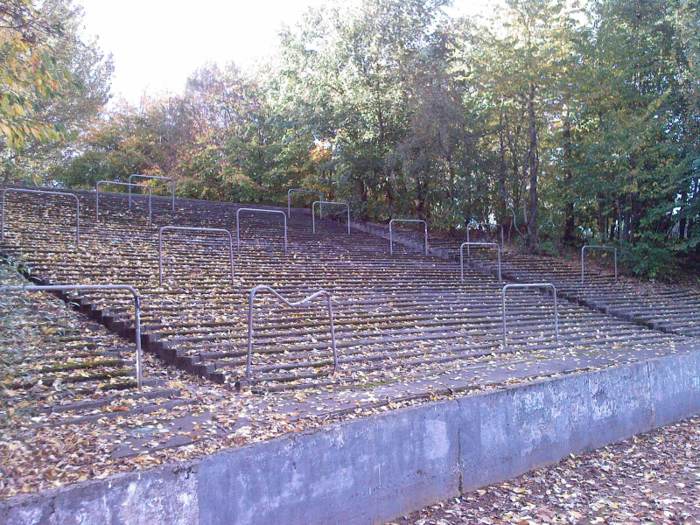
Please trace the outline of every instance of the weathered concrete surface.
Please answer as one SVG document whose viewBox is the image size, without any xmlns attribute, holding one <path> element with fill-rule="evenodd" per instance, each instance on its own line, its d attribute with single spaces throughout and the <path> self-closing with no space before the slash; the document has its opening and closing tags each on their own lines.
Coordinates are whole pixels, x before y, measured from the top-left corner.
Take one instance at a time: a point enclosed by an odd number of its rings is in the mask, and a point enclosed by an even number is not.
<svg viewBox="0 0 700 525">
<path fill-rule="evenodd" d="M 574 374 L 508 387 L 476 395 L 394 411 L 223 452 L 198 460 L 61 488 L 33 496 L 12 498 L 0 504 L 0 524 L 166 524 L 379 523 L 466 490 L 513 477 L 530 469 L 700 412 L 700 352 L 686 347 L 676 355 L 592 372 Z"/>
<path fill-rule="evenodd" d="M 205 459 L 200 468 L 199 498 L 202 524 L 283 523 L 326 524 L 333 523 L 373 523 L 388 520 L 409 508 L 418 508 L 441 498 L 443 494 L 457 494 L 459 485 L 457 425 L 449 423 L 458 420 L 457 404 L 443 403 L 388 413 L 380 417 L 333 426 L 312 434 L 269 442 Z"/>
<path fill-rule="evenodd" d="M 697 351 L 674 358 L 675 365 L 669 366 L 665 360 L 655 360 L 648 362 L 653 414 L 653 426 L 657 427 L 665 425 L 683 418 L 698 411 L 700 406 L 700 355 Z"/>
<path fill-rule="evenodd" d="M 460 400 L 462 428 L 461 436 L 463 478 L 463 490 L 468 490 L 516 476 L 538 466 L 547 464 L 574 453 L 592 449 L 625 438 L 653 427 L 647 363 L 637 363 L 600 372 L 568 376 L 564 379 L 551 379 Z"/>
<path fill-rule="evenodd" d="M 389 234 L 388 227 L 384 226 L 369 224 L 355 221 L 351 221 L 351 228 L 383 238 L 387 239 L 387 251 L 389 251 Z M 423 241 L 417 242 L 404 237 L 400 232 L 393 232 L 393 240 L 394 244 L 399 244 L 423 254 L 425 246 Z M 429 255 L 446 259 L 450 259 L 449 250 L 442 248 L 434 248 L 429 246 Z"/>
<path fill-rule="evenodd" d="M 197 462 L 183 462 L 139 473 L 120 474 L 101 480 L 81 483 L 35 495 L 12 498 L 0 504 L 0 523 L 10 525 L 63 525 L 76 524 L 87 525 L 96 524 L 111 525 L 122 524 L 145 525 L 188 525 L 198 523 L 199 508 L 197 498 Z"/>
</svg>

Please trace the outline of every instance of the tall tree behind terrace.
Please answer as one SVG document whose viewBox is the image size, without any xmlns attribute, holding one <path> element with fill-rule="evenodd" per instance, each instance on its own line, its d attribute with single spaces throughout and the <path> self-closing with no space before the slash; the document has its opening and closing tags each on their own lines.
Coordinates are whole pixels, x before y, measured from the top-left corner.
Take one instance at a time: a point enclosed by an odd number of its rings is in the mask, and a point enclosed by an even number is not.
<svg viewBox="0 0 700 525">
<path fill-rule="evenodd" d="M 300 132 L 306 133 L 310 142 L 327 150 L 331 158 L 324 156 L 324 169 L 333 173 L 326 193 L 335 193 L 352 202 L 359 215 L 364 217 L 385 218 L 395 213 L 418 213 L 424 216 L 428 213 L 426 204 L 428 193 L 424 178 L 407 178 L 397 155 L 397 147 L 408 135 L 416 98 L 415 85 L 416 69 L 420 56 L 442 16 L 441 7 L 447 4 L 447 0 L 364 0 L 356 10 L 340 3 L 310 13 L 297 32 L 289 32 L 284 36 L 280 88 Z"/>
<path fill-rule="evenodd" d="M 697 92 L 697 77 L 693 79 L 692 58 L 698 44 L 683 36 L 680 16 L 690 3 L 671 0 L 608 0 L 595 4 L 594 30 L 585 54 L 587 58 L 586 73 L 581 79 L 583 96 L 574 134 L 575 167 L 579 175 L 575 181 L 579 205 L 577 217 L 584 232 L 595 232 L 598 240 L 623 244 L 631 268 L 636 272 L 656 275 L 672 266 L 675 255 L 697 243 L 687 243 L 687 237 L 697 240 L 700 234 L 696 225 L 690 229 L 686 221 L 697 222 L 698 198 L 698 105 L 693 94 Z"/>
<path fill-rule="evenodd" d="M 9 132 L 3 127 L 7 140 L 0 147 L 0 154 L 3 159 L 3 180 L 8 181 L 42 184 L 75 154 L 74 146 L 77 136 L 102 109 L 109 99 L 110 80 L 113 69 L 110 57 L 104 57 L 95 40 L 86 41 L 81 34 L 83 11 L 70 0 L 46 0 L 37 8 L 32 7 L 35 3 L 24 0 L 14 0 L 1 9 L 18 10 L 20 5 L 28 17 L 22 31 L 31 33 L 21 38 L 22 45 L 17 49 L 10 46 L 12 41 L 4 40 L 3 49 L 10 49 L 10 56 L 0 57 L 0 70 L 21 69 L 0 78 L 2 97 L 10 101 L 9 107 L 23 105 L 22 116 L 3 121 L 16 131 Z"/>
</svg>

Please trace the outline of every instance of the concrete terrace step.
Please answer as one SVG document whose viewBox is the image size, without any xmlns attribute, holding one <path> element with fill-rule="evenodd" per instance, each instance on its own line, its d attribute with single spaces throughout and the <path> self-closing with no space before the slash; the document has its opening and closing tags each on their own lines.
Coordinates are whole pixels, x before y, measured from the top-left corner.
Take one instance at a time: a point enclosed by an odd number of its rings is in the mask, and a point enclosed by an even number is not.
<svg viewBox="0 0 700 525">
<path fill-rule="evenodd" d="M 317 221 L 318 233 L 311 233 L 310 215 L 295 210 L 289 220 L 289 252 L 283 250 L 279 216 L 246 213 L 241 220 L 241 250 L 234 253 L 235 285 L 229 286 L 228 242 L 224 237 L 168 231 L 163 243 L 164 288 L 158 286 L 158 227 L 164 225 L 226 228 L 235 233 L 236 210 L 245 205 L 178 200 L 178 209 L 173 215 L 164 199 L 154 199 L 154 223 L 145 222 L 142 200 L 131 213 L 125 212 L 125 196 L 109 195 L 100 200 L 100 223 L 94 222 L 92 195 L 79 193 L 85 214 L 80 250 L 69 244 L 69 225 L 60 225 L 66 244 L 56 243 L 51 232 L 42 232 L 41 218 L 32 213 L 30 204 L 18 196 L 7 211 L 13 218 L 4 249 L 24 256 L 28 264 L 46 281 L 126 282 L 137 287 L 142 297 L 142 343 L 169 363 L 218 382 L 238 382 L 247 338 L 247 293 L 256 284 L 271 284 L 293 301 L 322 286 L 336 295 L 335 318 L 339 349 L 349 374 L 371 367 L 423 367 L 427 362 L 466 359 L 475 352 L 454 349 L 476 348 L 480 359 L 495 353 L 501 339 L 501 289 L 487 260 L 478 264 L 492 275 L 486 277 L 476 269 L 466 269 L 466 282 L 460 282 L 458 263 L 417 253 L 412 233 L 398 232 L 393 257 L 379 227 L 375 235 L 354 230 L 349 237 L 344 223 L 325 219 Z M 290 382 L 289 378 L 302 377 L 318 384 L 324 383 L 329 353 L 327 314 L 323 301 L 300 309 L 282 308 L 263 293 L 255 304 L 255 356 L 274 355 L 276 362 L 255 364 L 267 373 L 266 386 Z M 596 314 L 575 297 L 560 302 L 561 345 L 620 345 L 663 341 L 667 335 L 616 319 L 598 307 Z M 551 298 L 534 291 L 518 292 L 508 297 L 508 339 L 528 351 L 553 340 Z M 77 299 L 86 313 L 125 337 L 134 337 L 130 297 L 89 293 Z M 552 277 L 575 285 L 575 270 L 553 260 L 514 258 L 508 261 L 504 274 L 513 279 Z M 661 320 L 673 329 L 684 307 L 669 307 Z M 596 286 L 610 279 L 596 279 Z"/>
<path fill-rule="evenodd" d="M 698 335 L 694 328 L 700 318 L 700 294 L 660 283 L 642 285 L 628 279 L 615 280 L 609 269 L 602 270 L 594 262 L 587 266 L 585 282 L 581 283 L 581 267 L 579 262 L 568 262 L 551 258 L 540 258 L 522 254 L 508 253 L 503 255 L 502 270 L 504 277 L 515 282 L 526 282 L 543 281 L 550 282 L 556 286 L 561 297 L 614 316 L 650 327 L 684 335 Z M 496 266 L 495 256 L 487 251 L 481 251 L 473 257 L 474 266 L 493 275 Z M 443 246 L 454 260 L 458 260 L 458 245 L 446 242 Z"/>
</svg>

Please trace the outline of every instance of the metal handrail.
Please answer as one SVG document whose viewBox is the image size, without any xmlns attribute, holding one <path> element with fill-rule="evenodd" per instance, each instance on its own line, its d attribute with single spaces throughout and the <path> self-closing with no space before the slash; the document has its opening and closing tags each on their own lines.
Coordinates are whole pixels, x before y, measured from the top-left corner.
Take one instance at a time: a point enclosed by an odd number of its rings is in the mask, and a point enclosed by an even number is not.
<svg viewBox="0 0 700 525">
<path fill-rule="evenodd" d="M 390 245 L 390 254 L 393 255 L 393 237 L 392 224 L 395 222 L 402 222 L 423 223 L 425 232 L 425 255 L 428 256 L 428 238 L 427 223 L 425 220 L 409 219 L 391 219 L 389 223 Z"/>
<path fill-rule="evenodd" d="M 0 222 L 0 242 L 4 242 L 5 209 L 5 199 L 6 193 L 11 192 L 23 193 L 42 194 L 64 196 L 70 196 L 76 199 L 76 247 L 79 247 L 80 237 L 80 206 L 78 197 L 74 194 L 70 193 L 39 190 L 35 190 L 19 188 L 5 188 L 2 193 L 1 215 Z"/>
<path fill-rule="evenodd" d="M 347 232 L 350 236 L 350 213 L 349 204 L 344 202 L 340 202 L 324 201 L 320 201 L 315 201 L 312 205 L 312 233 L 316 234 L 315 221 L 315 208 L 316 204 L 319 204 L 320 218 L 322 218 L 322 204 L 334 205 L 338 205 L 345 206 L 347 210 Z"/>
<path fill-rule="evenodd" d="M 466 230 L 467 242 L 470 242 L 470 236 L 469 232 L 470 230 L 470 226 L 481 226 L 496 227 L 500 228 L 500 237 L 501 241 L 500 245 L 502 250 L 504 246 L 504 229 L 502 225 L 498 223 L 487 223 L 471 222 L 466 224 Z"/>
<path fill-rule="evenodd" d="M 555 336 L 557 344 L 559 343 L 558 309 L 557 296 L 557 289 L 552 283 L 528 283 L 526 284 L 508 284 L 503 287 L 502 292 L 503 340 L 503 347 L 505 348 L 507 344 L 506 337 L 506 331 L 507 327 L 506 322 L 506 291 L 510 288 L 551 288 L 553 291 L 554 317 L 555 323 Z"/>
<path fill-rule="evenodd" d="M 232 244 L 232 236 L 231 232 L 225 229 L 210 228 L 192 227 L 165 226 L 160 228 L 158 240 L 159 260 L 159 286 L 162 286 L 162 233 L 167 230 L 191 231 L 214 232 L 227 233 L 229 240 L 229 245 L 232 285 L 235 286 L 234 265 L 234 260 Z"/>
<path fill-rule="evenodd" d="M 287 223 L 287 217 L 283 211 L 277 210 L 272 210 L 253 208 L 239 208 L 236 213 L 236 220 L 237 242 L 237 249 L 240 254 L 240 212 L 243 211 L 266 213 L 282 214 L 284 220 L 284 228 L 285 250 L 285 254 L 288 250 Z"/>
<path fill-rule="evenodd" d="M 258 285 L 251 290 L 249 298 L 248 335 L 248 349 L 246 369 L 246 378 L 250 379 L 251 372 L 253 329 L 253 303 L 256 293 L 260 291 L 269 291 L 288 306 L 293 307 L 299 306 L 309 302 L 319 296 L 323 295 L 327 296 L 327 300 L 329 315 L 331 338 L 334 366 L 334 372 L 338 371 L 338 360 L 334 327 L 334 321 L 332 303 L 332 297 L 330 293 L 322 289 L 297 302 L 290 302 L 271 287 L 266 285 Z"/>
<path fill-rule="evenodd" d="M 322 201 L 323 199 L 323 195 L 321 192 L 312 190 L 295 189 L 292 189 L 288 190 L 288 217 L 291 217 L 291 193 L 294 192 L 314 194 L 317 194 Z M 321 213 L 321 219 L 322 217 L 322 211 Z"/>
<path fill-rule="evenodd" d="M 99 222 L 99 186 L 102 184 L 110 184 L 114 185 L 145 188 L 148 192 L 148 196 L 149 224 L 151 223 L 152 211 L 152 200 L 151 189 L 147 186 L 143 186 L 136 184 L 102 180 L 96 183 L 96 221 Z"/>
<path fill-rule="evenodd" d="M 591 249 L 614 250 L 614 259 L 615 279 L 616 283 L 618 279 L 617 250 L 615 247 L 600 245 L 584 245 L 581 250 L 581 264 L 582 268 L 581 273 L 581 283 L 584 283 L 585 268 L 585 264 L 584 255 L 586 249 Z"/>
<path fill-rule="evenodd" d="M 39 285 L 33 286 L 16 286 L 0 287 L 0 292 L 7 291 L 25 291 L 29 292 L 36 291 L 90 291 L 113 290 L 125 290 L 131 292 L 134 298 L 136 353 L 136 363 L 137 385 L 139 390 L 143 388 L 142 369 L 141 327 L 140 322 L 140 299 L 137 290 L 129 285 Z"/>
<path fill-rule="evenodd" d="M 169 180 L 172 185 L 172 211 L 174 212 L 176 209 L 176 184 L 173 178 L 169 177 L 155 176 L 151 176 L 139 174 L 131 174 L 128 181 L 131 185 L 133 177 L 145 178 L 148 179 L 165 180 Z M 128 201 L 129 205 L 129 209 L 131 209 L 131 187 L 129 187 L 129 196 Z"/>
<path fill-rule="evenodd" d="M 502 281 L 501 272 L 501 248 L 499 244 L 494 242 L 465 242 L 460 245 L 460 255 L 461 277 L 461 281 L 464 282 L 464 265 L 463 250 L 464 246 L 467 246 L 468 263 L 470 260 L 470 246 L 495 246 L 497 250 L 498 256 L 498 278 L 500 283 Z"/>
</svg>

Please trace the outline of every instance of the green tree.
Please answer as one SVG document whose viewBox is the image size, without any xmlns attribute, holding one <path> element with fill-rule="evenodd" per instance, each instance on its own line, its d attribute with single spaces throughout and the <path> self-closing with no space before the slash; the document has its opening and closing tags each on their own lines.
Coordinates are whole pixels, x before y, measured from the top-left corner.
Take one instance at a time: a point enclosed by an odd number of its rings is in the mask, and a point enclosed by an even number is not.
<svg viewBox="0 0 700 525">
<path fill-rule="evenodd" d="M 574 143 L 575 160 L 579 176 L 574 182 L 580 205 L 579 217 L 584 229 L 593 232 L 600 240 L 622 243 L 626 248 L 628 262 L 634 271 L 654 275 L 669 269 L 682 249 L 697 246 L 697 230 L 698 132 L 697 76 L 693 64 L 698 45 L 688 33 L 687 18 L 689 9 L 697 15 L 697 5 L 691 10 L 690 3 L 665 0 L 623 1 L 609 0 L 595 4 L 593 34 L 585 53 L 588 59 Z"/>
<path fill-rule="evenodd" d="M 556 152 L 561 146 L 562 122 L 568 96 L 566 85 L 567 72 L 571 66 L 571 44 L 576 32 L 576 21 L 562 0 L 507 0 L 505 6 L 487 26 L 478 28 L 471 37 L 467 55 L 470 78 L 480 102 L 484 119 L 491 129 L 490 164 L 495 173 L 494 189 L 495 215 L 505 223 L 516 229 L 521 225 L 527 244 L 532 248 L 538 248 L 541 206 L 540 187 L 544 178 L 552 179 L 557 171 Z M 511 221 L 506 219 L 506 208 L 511 210 Z"/>
<path fill-rule="evenodd" d="M 418 200 L 417 211 L 425 217 L 430 217 L 433 226 L 447 230 L 458 229 L 472 218 L 479 217 L 484 220 L 488 217 L 490 208 L 488 182 L 480 167 L 478 143 L 483 132 L 478 113 L 455 57 L 459 22 L 455 25 L 446 23 L 433 33 L 416 60 L 412 89 L 412 109 L 408 132 L 397 148 L 407 192 L 413 193 L 415 187 L 425 196 Z"/>
<path fill-rule="evenodd" d="M 149 148 L 143 145 L 148 142 L 146 130 L 143 129 L 148 119 L 136 109 L 126 103 L 122 103 L 92 122 L 74 143 L 74 148 L 81 153 L 73 155 L 65 165 L 55 170 L 54 177 L 67 187 L 88 189 L 93 188 L 98 180 L 109 180 L 127 182 L 129 175 L 135 173 L 146 174 L 153 165 L 149 157 Z"/>
<path fill-rule="evenodd" d="M 323 170 L 333 173 L 325 192 L 338 194 L 353 202 L 359 216 L 385 218 L 393 213 L 428 213 L 426 202 L 428 194 L 422 179 L 406 179 L 396 150 L 408 134 L 416 95 L 416 68 L 432 34 L 444 16 L 440 8 L 448 3 L 442 0 L 365 0 L 356 9 L 342 3 L 311 12 L 298 32 L 284 34 L 280 88 L 282 97 L 294 113 L 294 122 L 312 144 L 322 144 L 331 154 L 331 164 L 324 163 Z"/>
<path fill-rule="evenodd" d="M 279 157 L 282 149 L 275 113 L 268 100 L 267 90 L 262 81 L 242 72 L 235 64 L 231 63 L 222 69 L 215 65 L 208 65 L 195 72 L 188 80 L 185 99 L 196 117 L 198 138 L 195 147 L 189 152 L 187 161 L 180 166 L 181 175 L 186 178 L 194 194 L 215 191 L 224 200 L 248 202 L 278 202 L 286 181 L 285 169 L 290 165 Z"/>
<path fill-rule="evenodd" d="M 143 99 L 139 108 L 122 103 L 92 122 L 84 132 L 80 134 L 73 147 L 81 153 L 72 155 L 65 164 L 54 171 L 55 178 L 70 187 L 91 188 L 99 180 L 128 181 L 128 176 L 135 173 L 158 176 L 177 176 L 180 163 L 197 138 L 194 128 L 192 112 L 185 101 L 177 96 L 163 99 Z"/>
<path fill-rule="evenodd" d="M 73 5 L 72 0 L 44 0 L 41 11 L 43 19 L 61 26 L 62 33 L 48 42 L 59 67 L 70 74 L 71 81 L 64 84 L 57 96 L 39 100 L 36 105 L 37 118 L 62 129 L 62 134 L 48 140 L 41 141 L 31 140 L 13 150 L 12 172 L 15 177 L 41 184 L 45 182 L 74 155 L 73 145 L 77 137 L 102 110 L 109 99 L 110 81 L 113 70 L 111 58 L 102 54 L 95 40 L 85 41 L 81 34 L 83 14 L 82 7 Z"/>
<path fill-rule="evenodd" d="M 51 48 L 51 41 L 61 36 L 62 32 L 60 25 L 46 20 L 33 4 L 32 0 L 7 0 L 0 5 L 0 133 L 9 148 L 19 147 L 29 139 L 44 140 L 56 137 L 62 129 L 59 125 L 41 120 L 36 114 L 41 102 L 55 97 L 66 84 L 69 78 L 68 73 L 57 64 L 57 60 Z"/>
</svg>

